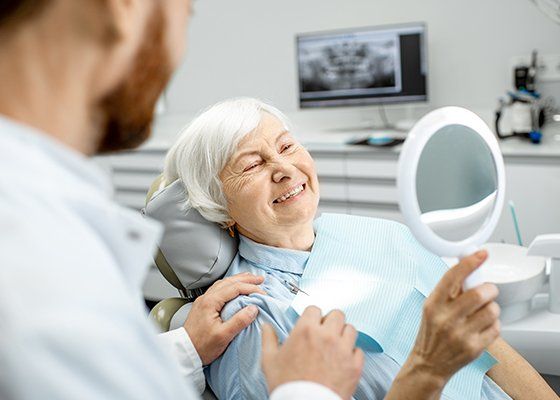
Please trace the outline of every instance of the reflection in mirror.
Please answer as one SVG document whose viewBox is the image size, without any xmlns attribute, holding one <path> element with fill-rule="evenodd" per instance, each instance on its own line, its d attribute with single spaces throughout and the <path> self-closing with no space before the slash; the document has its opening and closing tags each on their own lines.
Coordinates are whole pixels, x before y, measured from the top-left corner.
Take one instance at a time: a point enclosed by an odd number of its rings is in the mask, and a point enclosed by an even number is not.
<svg viewBox="0 0 560 400">
<path fill-rule="evenodd" d="M 463 125 L 448 125 L 433 134 L 422 151 L 418 165 L 416 179 L 417 202 L 421 212 L 421 220 L 439 236 L 448 241 L 461 241 L 471 236 L 482 228 L 494 209 L 497 190 L 497 174 L 491 150 L 481 136 L 470 128 Z"/>
</svg>

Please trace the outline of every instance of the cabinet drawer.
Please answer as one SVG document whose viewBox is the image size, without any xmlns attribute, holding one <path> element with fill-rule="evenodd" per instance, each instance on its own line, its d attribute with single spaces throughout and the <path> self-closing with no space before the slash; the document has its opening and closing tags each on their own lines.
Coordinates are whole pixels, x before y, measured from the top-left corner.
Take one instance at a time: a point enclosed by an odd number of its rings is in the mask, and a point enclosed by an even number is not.
<svg viewBox="0 0 560 400">
<path fill-rule="evenodd" d="M 320 177 L 324 176 L 333 177 L 345 177 L 345 160 L 342 158 L 335 158 L 337 157 L 330 158 L 322 157 L 314 158 L 317 174 Z"/>
<path fill-rule="evenodd" d="M 397 173 L 397 159 L 348 159 L 346 168 L 348 177 L 390 179 L 396 179 Z"/>
<path fill-rule="evenodd" d="M 332 180 L 326 180 L 322 179 L 324 180 L 320 180 L 320 196 L 321 200 L 327 200 L 348 201 L 348 190 L 347 183 L 343 180 L 334 181 Z"/>
<path fill-rule="evenodd" d="M 353 202 L 366 203 L 397 204 L 397 192 L 395 182 L 390 180 L 377 180 L 357 179 L 351 180 L 322 178 L 320 181 L 320 191 L 322 200 L 332 200 Z"/>
</svg>

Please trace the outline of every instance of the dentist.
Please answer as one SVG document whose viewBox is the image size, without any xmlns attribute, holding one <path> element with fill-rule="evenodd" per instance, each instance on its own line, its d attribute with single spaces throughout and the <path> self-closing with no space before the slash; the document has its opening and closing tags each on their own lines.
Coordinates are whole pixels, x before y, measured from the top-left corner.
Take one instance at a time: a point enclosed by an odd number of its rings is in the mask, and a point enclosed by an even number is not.
<svg viewBox="0 0 560 400">
<path fill-rule="evenodd" d="M 181 59 L 187 23 L 191 13 L 190 0 L 1 0 L 0 7 L 0 255 L 0 399 L 194 399 L 205 389 L 202 368 L 221 354 L 236 334 L 255 320 L 257 309 L 249 307 L 224 324 L 219 315 L 224 304 L 239 295 L 257 292 L 262 279 L 245 273 L 217 282 L 195 303 L 184 327 L 160 336 L 161 347 L 146 315 L 140 288 L 161 231 L 160 226 L 112 202 L 110 182 L 94 165 L 88 156 L 137 147 L 149 136 L 155 103 Z M 340 312 L 323 317 L 313 307 L 300 320 L 300 333 L 292 335 L 288 344 L 275 351 L 268 368 L 273 377 L 273 399 L 336 399 L 352 395 L 362 368 L 361 354 L 349 340 L 342 340 Z M 328 359 L 321 357 L 326 347 L 332 348 Z M 175 359 L 169 357 L 162 347 L 170 348 Z M 282 364 L 273 362 L 282 356 Z"/>
</svg>

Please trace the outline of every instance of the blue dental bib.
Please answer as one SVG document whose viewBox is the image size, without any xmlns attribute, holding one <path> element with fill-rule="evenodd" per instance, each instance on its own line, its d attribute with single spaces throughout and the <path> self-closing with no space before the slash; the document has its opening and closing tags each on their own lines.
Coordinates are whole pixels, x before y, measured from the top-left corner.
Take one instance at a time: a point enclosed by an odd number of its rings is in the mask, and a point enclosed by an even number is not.
<svg viewBox="0 0 560 400">
<path fill-rule="evenodd" d="M 406 226 L 394 221 L 338 214 L 325 214 L 315 222 L 316 239 L 304 272 L 298 286 L 304 292 L 299 292 L 291 306 L 299 316 L 308 305 L 316 305 L 325 313 L 334 309 L 340 309 L 346 314 L 347 322 L 353 324 L 360 333 L 357 345 L 370 351 L 384 352 L 402 366 L 412 349 L 421 323 L 423 303 L 449 267 L 439 258 L 420 245 Z M 457 372 L 445 387 L 443 393 L 453 399 L 470 400 L 480 399 L 484 374 L 497 362 L 488 352 L 484 352 L 480 357 Z"/>
</svg>

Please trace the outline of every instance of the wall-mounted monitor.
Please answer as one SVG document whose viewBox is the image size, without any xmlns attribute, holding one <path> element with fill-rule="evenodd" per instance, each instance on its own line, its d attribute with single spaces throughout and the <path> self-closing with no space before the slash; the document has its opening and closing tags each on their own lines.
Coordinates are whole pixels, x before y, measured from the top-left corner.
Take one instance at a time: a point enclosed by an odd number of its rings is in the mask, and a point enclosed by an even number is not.
<svg viewBox="0 0 560 400">
<path fill-rule="evenodd" d="M 419 102 L 427 100 L 427 75 L 426 26 L 422 23 L 353 29 L 349 30 L 301 34 L 296 36 L 296 47 L 298 67 L 300 108 L 318 107 L 363 105 L 408 102 Z"/>
</svg>

